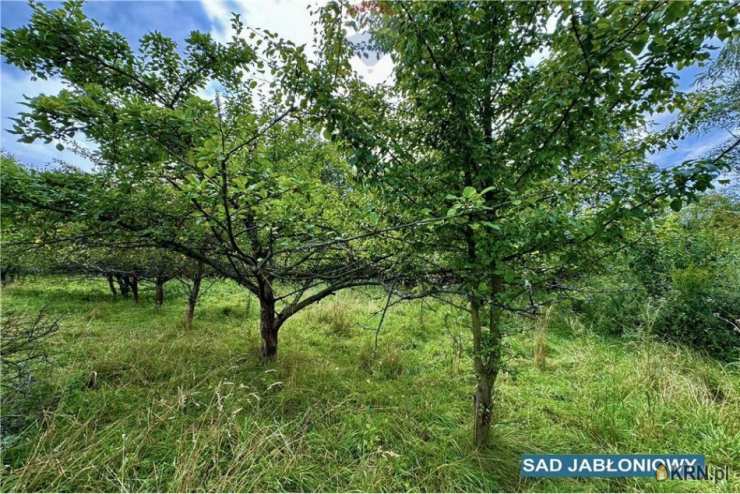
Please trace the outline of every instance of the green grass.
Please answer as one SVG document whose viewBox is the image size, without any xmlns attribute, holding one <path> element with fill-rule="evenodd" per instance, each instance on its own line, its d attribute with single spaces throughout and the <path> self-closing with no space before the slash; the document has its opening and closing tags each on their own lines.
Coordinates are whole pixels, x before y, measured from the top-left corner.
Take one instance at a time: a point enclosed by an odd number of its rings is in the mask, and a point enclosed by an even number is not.
<svg viewBox="0 0 740 494">
<path fill-rule="evenodd" d="M 510 320 L 506 368 L 498 380 L 494 426 L 489 448 L 477 452 L 471 445 L 471 397 L 474 380 L 467 354 L 469 341 L 463 320 L 447 308 L 425 302 L 396 307 L 387 318 L 377 354 L 371 348 L 377 319 L 371 314 L 383 305 L 382 294 L 359 290 L 345 292 L 293 318 L 281 331 L 279 361 L 266 367 L 260 363 L 256 303 L 246 312 L 246 292 L 227 282 L 217 283 L 205 294 L 190 332 L 181 327 L 186 298 L 170 283 L 164 308 L 154 308 L 151 291 L 145 291 L 138 307 L 129 300 L 112 300 L 103 281 L 46 278 L 15 283 L 3 290 L 3 311 L 36 312 L 42 308 L 62 318 L 63 330 L 49 343 L 56 362 L 49 376 L 56 399 L 38 421 L 2 451 L 4 470 L 0 486 L 3 491 L 542 491 L 740 491 L 740 372 L 679 347 L 653 341 L 597 337 L 566 314 L 555 315 L 546 336 L 546 359 L 541 370 L 532 363 L 536 339 L 528 321 Z M 569 453 L 700 453 L 713 465 L 730 465 L 733 478 L 724 483 L 627 479 L 519 479 L 519 456 L 526 452 Z M 85 385 L 93 371 L 97 373 L 97 389 Z"/>
</svg>

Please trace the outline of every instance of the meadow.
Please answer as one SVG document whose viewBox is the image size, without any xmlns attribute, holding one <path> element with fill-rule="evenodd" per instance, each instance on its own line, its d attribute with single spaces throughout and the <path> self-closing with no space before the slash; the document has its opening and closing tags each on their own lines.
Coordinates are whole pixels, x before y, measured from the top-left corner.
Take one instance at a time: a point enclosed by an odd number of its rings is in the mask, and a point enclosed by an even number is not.
<svg viewBox="0 0 740 494">
<path fill-rule="evenodd" d="M 103 279 L 43 277 L 22 279 L 2 288 L 2 312 L 34 315 L 43 309 L 50 318 L 60 318 L 61 329 L 46 345 L 52 359 L 47 371 L 36 378 L 48 383 L 42 407 L 23 432 L 3 438 L 1 491 L 651 491 L 740 491 L 740 369 L 635 330 L 626 337 L 608 337 L 596 332 L 565 307 L 555 307 L 546 321 L 510 316 L 505 322 L 507 335 L 504 369 L 496 382 L 494 422 L 488 448 L 474 449 L 471 437 L 472 393 L 475 380 L 469 355 L 471 342 L 466 322 L 453 309 L 427 300 L 393 306 L 373 347 L 383 293 L 360 289 L 346 290 L 300 313 L 280 330 L 280 354 L 275 362 L 265 364 L 259 355 L 259 306 L 232 282 L 218 281 L 204 293 L 191 330 L 183 329 L 185 293 L 170 282 L 164 307 L 155 308 L 153 288 L 144 286 L 140 303 L 112 298 Z M 722 482 L 639 479 L 521 479 L 518 472 L 521 453 L 704 453 L 709 464 L 731 468 L 731 480 Z"/>
</svg>

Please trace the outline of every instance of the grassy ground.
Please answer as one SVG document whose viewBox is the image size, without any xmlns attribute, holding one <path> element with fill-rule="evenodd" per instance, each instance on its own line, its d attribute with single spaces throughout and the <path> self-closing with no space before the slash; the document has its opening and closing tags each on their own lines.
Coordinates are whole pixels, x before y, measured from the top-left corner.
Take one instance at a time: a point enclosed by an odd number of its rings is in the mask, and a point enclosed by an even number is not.
<svg viewBox="0 0 740 494">
<path fill-rule="evenodd" d="M 497 491 L 604 491 L 740 491 L 740 372 L 677 347 L 651 341 L 606 339 L 596 336 L 572 318 L 555 314 L 545 341 L 547 356 L 541 369 L 532 362 L 537 340 L 525 321 L 511 321 L 507 366 L 499 381 L 490 448 L 477 453 L 470 445 L 472 376 L 464 321 L 446 308 L 424 303 L 397 307 L 387 318 L 376 357 L 372 345 L 377 319 L 370 316 L 384 301 L 361 290 L 346 292 L 295 317 L 281 331 L 279 360 L 268 368 L 258 362 L 257 304 L 247 313 L 245 292 L 228 283 L 217 283 L 204 296 L 191 331 L 184 331 L 180 322 L 186 300 L 169 285 L 170 296 L 162 310 L 154 309 L 149 290 L 138 307 L 128 300 L 112 301 L 103 281 L 47 279 L 19 282 L 3 290 L 3 311 L 35 312 L 45 306 L 50 314 L 62 316 L 63 329 L 54 339 L 55 368 L 50 376 L 56 399 L 39 421 L 2 451 L 4 470 L 0 484 L 2 491 Z M 571 453 L 703 453 L 711 465 L 730 465 L 732 480 L 723 483 L 626 479 L 520 480 L 519 457 L 524 452 Z M 85 385 L 93 371 L 97 372 L 97 389 Z"/>
</svg>

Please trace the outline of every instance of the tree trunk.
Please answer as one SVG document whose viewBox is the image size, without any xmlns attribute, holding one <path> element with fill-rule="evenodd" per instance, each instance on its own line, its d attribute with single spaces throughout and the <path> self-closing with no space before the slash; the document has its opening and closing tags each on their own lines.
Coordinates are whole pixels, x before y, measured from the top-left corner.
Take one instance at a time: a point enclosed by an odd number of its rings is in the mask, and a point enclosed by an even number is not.
<svg viewBox="0 0 740 494">
<path fill-rule="evenodd" d="M 487 373 L 477 375 L 477 384 L 474 399 L 475 420 L 474 425 L 474 439 L 476 447 L 483 447 L 487 442 L 491 423 L 493 402 L 492 397 L 492 393 L 494 381 L 494 377 Z"/>
<path fill-rule="evenodd" d="M 273 360 L 277 357 L 279 324 L 276 319 L 275 308 L 275 300 L 271 285 L 271 280 L 267 279 L 262 279 L 259 284 L 259 292 L 258 296 L 260 304 L 260 329 L 262 340 L 262 345 L 261 349 L 262 357 L 267 360 Z"/>
<path fill-rule="evenodd" d="M 118 283 L 121 294 L 123 297 L 128 298 L 130 294 L 130 285 L 128 279 L 128 277 L 123 275 L 117 274 L 115 276 Z"/>
<path fill-rule="evenodd" d="M 473 334 L 474 352 L 474 367 L 477 383 L 474 398 L 474 439 L 476 447 L 481 448 L 487 443 L 490 427 L 492 421 L 494 384 L 498 373 L 501 337 L 498 325 L 498 310 L 491 309 L 491 313 L 489 325 L 490 337 L 484 337 L 480 314 L 481 310 L 480 298 L 472 293 L 469 298 L 471 314 L 471 329 Z"/>
<path fill-rule="evenodd" d="M 192 329 L 192 325 L 194 317 L 194 314 L 196 303 L 189 298 L 184 318 L 184 322 L 185 328 L 188 331 Z"/>
<path fill-rule="evenodd" d="M 109 288 L 114 298 L 117 296 L 117 292 L 115 287 L 113 275 L 112 273 L 107 273 L 106 276 L 108 283 Z"/>
<path fill-rule="evenodd" d="M 190 291 L 188 297 L 188 302 L 185 315 L 184 322 L 186 330 L 191 330 L 195 310 L 199 296 L 202 279 L 202 267 L 199 265 L 194 274 L 192 279 L 192 283 L 190 286 Z"/>
<path fill-rule="evenodd" d="M 165 282 L 163 278 L 157 277 L 155 281 L 155 304 L 158 308 L 162 306 L 164 301 L 164 286 Z"/>
<path fill-rule="evenodd" d="M 260 302 L 260 328 L 262 339 L 262 356 L 268 360 L 276 359 L 278 346 L 278 327 L 275 318 L 275 303 L 270 290 L 270 297 L 261 299 Z"/>
<path fill-rule="evenodd" d="M 139 302 L 138 279 L 137 273 L 133 273 L 130 278 L 131 289 L 133 296 L 134 302 L 138 304 Z"/>
</svg>

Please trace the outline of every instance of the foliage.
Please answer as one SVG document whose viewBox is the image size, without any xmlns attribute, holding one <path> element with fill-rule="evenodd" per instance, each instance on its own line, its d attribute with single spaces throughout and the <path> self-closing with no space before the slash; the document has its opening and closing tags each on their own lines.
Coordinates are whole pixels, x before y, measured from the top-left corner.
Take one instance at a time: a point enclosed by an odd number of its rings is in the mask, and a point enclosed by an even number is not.
<svg viewBox="0 0 740 494">
<path fill-rule="evenodd" d="M 700 203 L 680 213 L 669 216 L 660 226 L 655 239 L 659 254 L 655 256 L 651 267 L 644 265 L 638 266 L 644 274 L 658 281 L 659 287 L 652 290 L 665 299 L 655 326 L 656 331 L 663 336 L 701 348 L 714 355 L 727 359 L 740 358 L 740 331 L 738 327 L 740 316 L 740 293 L 737 288 L 740 284 L 740 251 L 736 242 L 740 231 L 740 203 L 721 196 L 709 196 Z M 667 287 L 661 294 L 660 286 Z"/>
<path fill-rule="evenodd" d="M 727 166 L 727 157 L 739 140 L 717 155 L 662 170 L 649 163 L 648 156 L 682 135 L 682 129 L 645 135 L 646 115 L 656 111 L 685 109 L 690 98 L 678 91 L 671 70 L 709 59 L 705 42 L 714 36 L 729 40 L 738 22 L 731 3 L 518 2 L 448 2 L 378 3 L 378 8 L 358 9 L 338 2 L 323 9 L 322 62 L 316 80 L 332 79 L 332 91 L 310 93 L 318 118 L 327 125 L 328 133 L 351 152 L 351 162 L 368 183 L 376 184 L 386 202 L 397 205 L 405 269 L 431 293 L 463 295 L 469 310 L 477 384 L 476 441 L 483 445 L 492 411 L 492 388 L 500 368 L 502 334 L 498 322 L 503 310 L 534 311 L 532 300 L 522 303 L 522 295 L 533 288 L 543 288 L 593 261 L 603 245 L 616 247 L 624 243 L 625 231 L 669 205 L 677 210 L 708 188 Z M 351 55 L 368 49 L 389 53 L 394 63 L 394 77 L 391 85 L 370 88 L 348 69 Z M 345 43 L 344 23 L 370 31 L 371 41 L 359 48 Z"/>
<path fill-rule="evenodd" d="M 277 355 L 278 331 L 289 319 L 342 289 L 381 283 L 400 301 L 435 296 L 467 312 L 473 342 L 471 358 L 475 376 L 475 441 L 484 445 L 494 413 L 493 394 L 497 377 L 506 372 L 504 330 L 511 313 L 536 314 L 535 294 L 544 293 L 626 244 L 638 225 L 670 208 L 679 212 L 726 170 L 740 143 L 736 138 L 712 154 L 662 170 L 648 161 L 651 153 L 666 147 L 698 125 L 707 102 L 727 92 L 723 84 L 689 95 L 679 91 L 672 70 L 709 60 L 708 39 L 728 40 L 737 34 L 737 7 L 729 2 L 675 2 L 385 3 L 363 10 L 344 2 L 331 2 L 317 10 L 319 60 L 309 62 L 303 49 L 266 31 L 246 28 L 237 15 L 232 18 L 233 37 L 223 44 L 194 31 L 181 47 L 157 32 L 144 35 L 135 51 L 124 37 L 85 17 L 81 2 L 71 0 L 55 10 L 36 2 L 28 25 L 2 31 L 2 52 L 7 61 L 38 78 L 60 77 L 64 90 L 28 99 L 13 128 L 23 142 L 56 141 L 61 148 L 82 134 L 98 146 L 93 174 L 71 169 L 37 173 L 3 162 L 3 192 L 9 191 L 13 234 L 47 246 L 62 240 L 75 256 L 82 237 L 85 262 L 104 257 L 108 272 L 164 272 L 152 250 L 139 250 L 124 256 L 110 246 L 133 241 L 139 249 L 165 249 L 177 261 L 184 255 L 194 267 L 186 326 L 199 291 L 201 267 L 239 284 L 259 299 L 263 358 Z M 654 329 L 694 343 L 707 340 L 696 331 L 710 331 L 713 350 L 724 337 L 708 326 L 710 310 L 732 318 L 733 292 L 715 290 L 712 270 L 674 264 L 675 256 L 644 290 L 665 301 L 671 317 L 657 317 Z M 395 70 L 392 84 L 370 88 L 351 70 L 350 57 L 369 49 L 391 54 Z M 639 322 L 635 309 L 643 287 L 595 302 L 614 310 L 598 314 L 597 327 L 616 333 Z M 689 116 L 678 125 L 652 134 L 645 131 L 649 114 L 665 111 L 683 111 Z M 351 450 L 353 457 L 384 446 L 378 424 L 368 424 Z M 380 359 L 380 374 L 391 380 L 414 372 L 395 350 Z M 369 30 L 370 41 L 355 47 L 347 41 L 347 27 Z M 27 232 L 18 220 L 27 212 L 43 232 Z M 326 319 L 341 331 L 353 325 L 336 313 Z M 366 369 L 374 368 L 374 359 L 362 357 Z"/>
<path fill-rule="evenodd" d="M 716 357 L 732 361 L 740 356 L 740 333 L 738 326 L 740 299 L 740 254 L 736 240 L 740 233 L 739 206 L 737 201 L 718 195 L 707 195 L 699 202 L 677 213 L 672 211 L 632 232 L 629 247 L 619 256 L 605 261 L 612 274 L 586 276 L 579 284 L 584 295 L 577 297 L 574 307 L 595 330 L 612 335 L 633 334 L 641 328 L 665 338 L 701 349 Z"/>
<path fill-rule="evenodd" d="M 715 126 L 727 131 L 727 141 L 731 139 L 740 122 L 740 41 L 736 38 L 726 40 L 716 58 L 698 78 L 696 95 L 693 97 L 698 101 L 694 112 L 688 111 L 684 118 L 691 120 L 694 128 L 702 131 Z M 738 151 L 734 151 L 735 164 L 738 159 Z"/>
<path fill-rule="evenodd" d="M 642 325 L 645 305 L 647 300 L 647 291 L 640 283 L 635 275 L 624 269 L 618 269 L 616 274 L 586 276 L 582 281 L 582 287 L 583 293 L 573 297 L 573 307 L 580 316 L 595 329 L 602 333 L 615 336 L 634 333 Z"/>
<path fill-rule="evenodd" d="M 655 331 L 664 337 L 705 350 L 712 355 L 729 360 L 736 360 L 740 357 L 740 294 L 737 289 L 740 278 L 736 272 L 728 276 L 696 267 L 673 272 L 672 289 L 667 295 L 655 324 Z"/>
</svg>

